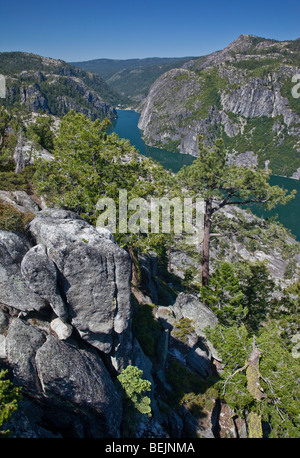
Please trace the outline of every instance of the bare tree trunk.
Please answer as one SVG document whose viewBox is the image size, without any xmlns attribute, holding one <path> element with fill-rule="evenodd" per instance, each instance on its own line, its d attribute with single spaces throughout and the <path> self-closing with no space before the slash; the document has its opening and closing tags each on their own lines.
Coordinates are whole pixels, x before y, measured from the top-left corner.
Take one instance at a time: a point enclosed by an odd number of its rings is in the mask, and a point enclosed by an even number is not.
<svg viewBox="0 0 300 458">
<path fill-rule="evenodd" d="M 25 163 L 23 151 L 23 142 L 22 131 L 20 130 L 18 138 L 18 142 L 15 149 L 14 154 L 14 158 L 13 156 L 16 165 L 15 168 L 15 173 L 19 173 L 23 171 L 25 167 Z"/>
<path fill-rule="evenodd" d="M 129 253 L 132 263 L 132 284 L 135 286 L 139 287 L 141 282 L 141 276 L 140 271 L 138 267 L 138 260 L 136 255 L 132 246 L 129 246 L 129 250 L 128 248 Z"/>
<path fill-rule="evenodd" d="M 259 362 L 261 353 L 256 345 L 255 335 L 253 338 L 253 347 L 248 359 L 243 367 L 237 370 L 225 381 L 224 386 L 223 394 L 225 394 L 225 389 L 228 382 L 231 379 L 239 372 L 246 370 L 247 386 L 248 391 L 258 402 L 265 398 L 266 396 L 261 388 L 259 381 L 262 377 L 259 371 Z M 262 419 L 260 414 L 254 411 L 251 411 L 248 416 L 249 438 L 263 438 L 262 423 Z"/>
<path fill-rule="evenodd" d="M 203 240 L 202 263 L 202 286 L 206 286 L 209 282 L 209 269 L 210 247 L 211 224 L 212 208 L 212 198 L 208 198 L 206 202 L 205 214 L 204 221 L 204 235 Z"/>
<path fill-rule="evenodd" d="M 172 247 L 168 246 L 167 255 L 167 265 L 168 263 L 167 268 L 168 272 L 171 272 L 171 248 Z"/>
</svg>

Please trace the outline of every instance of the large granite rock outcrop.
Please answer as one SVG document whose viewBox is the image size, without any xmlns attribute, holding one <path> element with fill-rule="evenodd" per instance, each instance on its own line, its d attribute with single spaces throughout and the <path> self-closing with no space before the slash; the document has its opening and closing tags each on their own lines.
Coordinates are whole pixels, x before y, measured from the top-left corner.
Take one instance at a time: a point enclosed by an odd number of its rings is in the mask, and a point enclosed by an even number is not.
<svg viewBox="0 0 300 458">
<path fill-rule="evenodd" d="M 195 156 L 199 155 L 197 138 L 199 134 L 204 135 L 207 145 L 211 146 L 216 138 L 223 136 L 226 144 L 230 137 L 229 150 L 233 153 L 243 153 L 236 162 L 245 166 L 256 166 L 256 156 L 261 166 L 264 161 L 270 161 L 270 168 L 274 174 L 292 177 L 297 171 L 300 165 L 299 160 L 293 153 L 293 149 L 299 152 L 298 140 L 300 131 L 300 118 L 291 101 L 290 92 L 293 87 L 293 77 L 299 73 L 297 60 L 287 62 L 286 58 L 291 52 L 291 42 L 277 42 L 275 47 L 273 41 L 242 35 L 234 42 L 222 50 L 185 63 L 182 68 L 174 68 L 161 75 L 152 85 L 147 96 L 141 103 L 137 110 L 141 113 L 138 126 L 143 132 L 143 138 L 148 145 Z M 272 151 L 260 146 L 263 135 L 267 139 L 266 144 L 272 144 Z M 282 154 L 284 150 L 289 151 L 290 163 Z M 253 150 L 254 158 L 243 154 Z M 264 123 L 264 132 L 260 131 Z M 236 160 L 233 155 L 230 160 Z"/>
<path fill-rule="evenodd" d="M 170 337 L 167 350 L 168 354 L 180 361 L 185 366 L 189 367 L 205 378 L 213 374 L 213 360 L 219 358 L 215 349 L 207 339 L 205 335 L 205 328 L 209 327 L 213 327 L 219 322 L 214 313 L 198 300 L 196 296 L 192 294 L 180 293 L 173 305 L 167 307 L 161 306 L 156 309 L 156 317 L 161 323 L 164 328 L 169 331 Z M 184 341 L 180 336 L 180 323 L 184 323 L 185 319 Z"/>
<path fill-rule="evenodd" d="M 21 437 L 57 436 L 88 437 L 119 437 L 122 417 L 122 402 L 120 389 L 113 381 L 120 370 L 129 364 L 134 364 L 134 353 L 132 349 L 130 285 L 131 273 L 131 261 L 128 253 L 117 245 L 110 233 L 104 230 L 99 231 L 74 213 L 62 210 L 47 209 L 38 213 L 29 226 L 30 241 L 24 236 L 14 232 L 0 230 L 0 362 L 11 369 L 14 383 L 23 387 L 24 402 L 38 409 L 47 428 L 42 430 L 35 424 L 28 425 L 26 435 L 23 431 Z M 21 424 L 24 413 L 20 413 L 17 422 Z M 30 421 L 26 414 L 26 422 Z"/>
<path fill-rule="evenodd" d="M 39 290 L 41 294 L 57 311 L 57 315 L 63 319 L 68 312 L 72 324 L 78 331 L 83 339 L 105 353 L 110 353 L 114 345 L 119 346 L 119 336 L 129 328 L 131 311 L 130 298 L 130 281 L 131 263 L 129 255 L 115 243 L 101 234 L 94 228 L 75 214 L 61 210 L 44 210 L 37 215 L 30 225 L 30 229 L 38 245 L 29 251 L 24 258 L 21 266 L 23 274 L 33 289 Z M 47 269 L 42 269 L 43 274 L 36 275 L 36 270 L 41 273 L 41 269 L 37 268 L 38 264 L 47 265 Z M 63 303 L 67 303 L 67 313 Z M 48 279 L 43 278 L 47 272 Z M 47 289 L 43 288 L 43 284 L 47 285 Z"/>
<path fill-rule="evenodd" d="M 45 419 L 58 425 L 53 416 L 58 417 L 56 412 L 60 409 L 62 413 L 59 423 L 62 430 L 71 423 L 75 412 L 79 412 L 85 419 L 85 426 L 87 430 L 82 432 L 82 436 L 111 437 L 119 437 L 119 427 L 122 414 L 122 405 L 120 395 L 112 381 L 109 374 L 100 357 L 96 352 L 88 348 L 80 348 L 75 341 L 65 342 L 23 319 L 13 318 L 9 325 L 6 337 L 6 358 L 13 370 L 15 384 L 22 386 L 25 396 L 38 401 L 38 405 L 45 405 Z"/>
</svg>

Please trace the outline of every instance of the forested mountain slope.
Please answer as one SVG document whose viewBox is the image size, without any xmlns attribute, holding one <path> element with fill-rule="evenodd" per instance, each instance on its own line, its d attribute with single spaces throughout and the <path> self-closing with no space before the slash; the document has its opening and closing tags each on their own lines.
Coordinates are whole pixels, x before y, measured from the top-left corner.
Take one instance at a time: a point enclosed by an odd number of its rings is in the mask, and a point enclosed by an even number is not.
<svg viewBox="0 0 300 458">
<path fill-rule="evenodd" d="M 5 52 L 0 54 L 0 73 L 4 75 L 6 80 L 6 98 L 1 102 L 5 107 L 22 109 L 35 112 L 47 112 L 56 116 L 64 116 L 71 108 L 94 119 L 107 117 L 111 119 L 117 118 L 114 107 L 120 100 L 120 96 L 113 91 L 99 75 L 92 74 L 72 66 L 61 60 L 57 60 L 23 52 Z"/>
<path fill-rule="evenodd" d="M 274 174 L 293 176 L 300 167 L 299 141 L 300 127 L 300 107 L 299 98 L 295 98 L 297 76 L 300 72 L 300 40 L 281 42 L 242 34 L 238 39 L 222 50 L 184 64 L 182 68 L 173 69 L 159 77 L 152 86 L 148 95 L 138 108 L 141 112 L 139 128 L 143 130 L 146 143 L 155 146 L 161 146 L 172 151 L 176 150 L 188 154 L 197 155 L 197 134 L 202 133 L 209 144 L 216 138 L 222 136 L 226 145 L 242 162 L 246 160 L 263 167 L 268 165 Z"/>
<path fill-rule="evenodd" d="M 157 58 L 153 58 L 116 60 L 110 59 L 98 59 L 82 62 L 74 62 L 71 64 L 86 70 L 101 75 L 108 84 L 125 98 L 127 96 L 127 101 L 126 105 L 136 106 L 141 100 L 147 96 L 151 85 L 161 75 L 172 68 L 181 67 L 185 62 L 190 61 L 191 57 L 175 58 Z"/>
</svg>

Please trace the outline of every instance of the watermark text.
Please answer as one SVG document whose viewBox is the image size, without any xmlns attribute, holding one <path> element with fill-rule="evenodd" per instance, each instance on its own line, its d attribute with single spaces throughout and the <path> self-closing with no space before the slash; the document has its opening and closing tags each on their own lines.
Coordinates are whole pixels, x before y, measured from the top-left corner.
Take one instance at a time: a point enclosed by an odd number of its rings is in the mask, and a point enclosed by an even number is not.
<svg viewBox="0 0 300 458">
<path fill-rule="evenodd" d="M 186 197 L 182 198 L 176 197 L 171 198 L 165 197 L 160 198 L 152 197 L 144 198 L 138 197 L 128 200 L 128 194 L 126 189 L 120 189 L 119 194 L 118 203 L 111 198 L 105 197 L 99 199 L 96 205 L 96 209 L 102 212 L 99 216 L 96 223 L 97 227 L 104 227 L 108 229 L 113 233 L 149 234 L 150 233 L 156 234 L 161 233 L 166 234 L 185 235 L 185 242 L 191 244 L 197 244 L 201 243 L 203 239 L 204 217 L 204 201 L 202 197 Z"/>
</svg>

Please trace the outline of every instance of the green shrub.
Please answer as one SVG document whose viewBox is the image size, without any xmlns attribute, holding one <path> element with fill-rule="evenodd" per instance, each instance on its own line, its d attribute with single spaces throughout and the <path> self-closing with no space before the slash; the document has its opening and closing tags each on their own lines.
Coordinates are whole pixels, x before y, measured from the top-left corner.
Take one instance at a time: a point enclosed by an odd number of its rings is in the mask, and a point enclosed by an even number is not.
<svg viewBox="0 0 300 458">
<path fill-rule="evenodd" d="M 18 407 L 18 401 L 21 396 L 21 390 L 19 387 L 15 387 L 10 380 L 4 379 L 8 371 L 1 370 L 0 373 L 0 427 L 2 427 L 3 423 L 10 419 L 13 413 Z M 7 430 L 5 431 L 0 431 L 0 438 L 4 436 L 8 436 L 11 431 Z"/>
<path fill-rule="evenodd" d="M 193 320 L 192 320 L 188 318 L 183 318 L 175 322 L 174 326 L 174 330 L 172 331 L 172 335 L 184 343 L 188 342 L 187 341 L 188 335 L 190 335 L 194 332 L 195 328 L 193 324 Z"/>
<path fill-rule="evenodd" d="M 18 190 L 22 190 L 24 191 L 28 190 L 28 183 L 24 175 L 19 173 L 9 172 L 0 172 L 0 186 L 1 190 L 10 191 Z"/>
<path fill-rule="evenodd" d="M 37 143 L 49 151 L 52 151 L 54 147 L 54 134 L 51 129 L 53 122 L 50 117 L 38 116 L 34 123 L 30 123 L 27 130 L 27 137 L 31 140 Z"/>
<path fill-rule="evenodd" d="M 23 213 L 17 209 L 11 204 L 0 201 L 0 230 L 13 231 L 21 232 L 22 233 L 26 233 L 27 227 L 30 221 L 34 218 L 34 214 L 30 212 Z"/>
<path fill-rule="evenodd" d="M 16 173 L 10 169 L 3 167 L 2 168 L 0 163 L 0 189 L 7 191 L 13 191 L 17 190 L 26 191 L 26 192 L 31 191 L 32 185 L 33 176 L 36 170 L 36 166 L 32 165 L 26 166 L 24 170 L 20 173 Z"/>
<path fill-rule="evenodd" d="M 142 379 L 143 371 L 134 366 L 129 365 L 124 369 L 118 377 L 117 377 L 123 388 L 127 397 L 133 404 L 133 405 L 140 413 L 145 414 L 151 415 L 150 399 L 147 395 L 146 397 L 144 392 L 151 391 L 151 382 L 147 380 Z"/>
<path fill-rule="evenodd" d="M 194 413 L 198 410 L 202 408 L 203 404 L 202 395 L 205 400 L 205 405 L 207 405 L 207 401 L 212 398 L 217 397 L 217 392 L 213 385 L 217 382 L 212 377 L 205 380 L 199 375 L 182 366 L 179 361 L 174 359 L 169 362 L 166 374 L 167 382 L 173 387 L 172 391 L 169 395 L 169 399 L 168 401 L 172 406 L 185 404 L 189 409 L 193 403 L 195 408 Z"/>
</svg>

